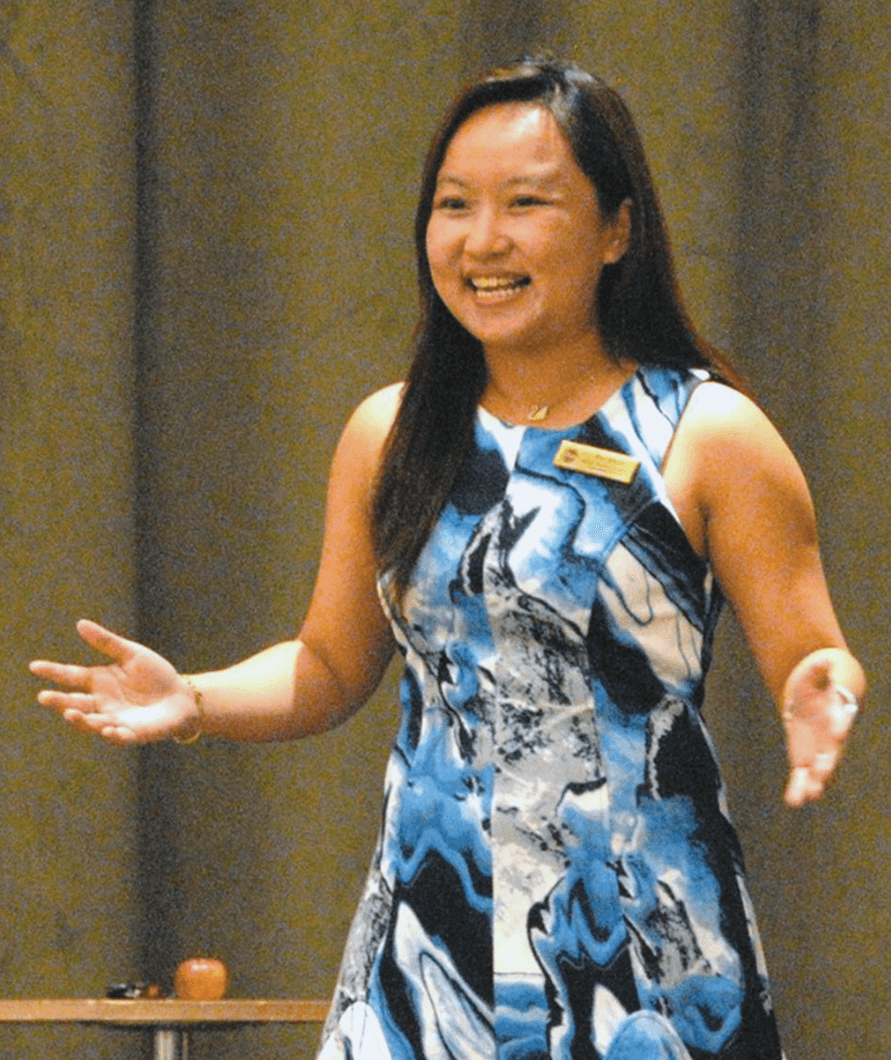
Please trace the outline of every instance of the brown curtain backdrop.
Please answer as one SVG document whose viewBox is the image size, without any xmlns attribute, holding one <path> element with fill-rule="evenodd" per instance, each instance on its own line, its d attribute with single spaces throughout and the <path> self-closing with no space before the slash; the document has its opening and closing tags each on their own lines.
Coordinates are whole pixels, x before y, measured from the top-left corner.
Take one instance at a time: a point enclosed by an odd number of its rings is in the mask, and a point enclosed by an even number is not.
<svg viewBox="0 0 891 1060">
<path fill-rule="evenodd" d="M 154 645 L 185 671 L 224 665 L 296 630 L 308 601 L 321 537 L 327 468 L 343 421 L 363 395 L 402 373 L 415 310 L 411 216 L 426 142 L 444 104 L 463 77 L 480 66 L 538 47 L 570 55 L 619 86 L 641 123 L 663 198 L 688 304 L 704 332 L 737 359 L 800 458 L 815 492 L 827 569 L 844 627 L 872 676 L 872 697 L 831 797 L 796 815 L 780 805 L 785 768 L 780 729 L 731 616 L 724 624 L 709 709 L 746 852 L 789 1057 L 848 1060 L 882 1055 L 889 1031 L 886 996 L 888 784 L 883 756 L 890 688 L 882 648 L 891 499 L 886 488 L 889 264 L 889 29 L 884 4 L 810 0 L 666 5 L 375 0 L 359 3 L 83 0 L 76 4 L 0 1 L 0 550 L 3 725 L 0 731 L 0 997 L 98 996 L 112 980 L 169 977 L 180 958 L 209 951 L 229 962 L 236 996 L 328 996 L 378 827 L 383 767 L 396 724 L 393 674 L 366 710 L 338 731 L 297 745 L 255 748 L 210 741 L 116 752 L 73 734 L 37 707 L 25 664 L 33 655 L 88 658 L 75 641 L 74 620 L 87 614 Z M 0 1056 L 27 1058 L 52 1055 L 149 1056 L 140 1034 L 0 1027 Z M 262 1028 L 195 1039 L 194 1056 L 310 1058 L 317 1029 Z"/>
</svg>

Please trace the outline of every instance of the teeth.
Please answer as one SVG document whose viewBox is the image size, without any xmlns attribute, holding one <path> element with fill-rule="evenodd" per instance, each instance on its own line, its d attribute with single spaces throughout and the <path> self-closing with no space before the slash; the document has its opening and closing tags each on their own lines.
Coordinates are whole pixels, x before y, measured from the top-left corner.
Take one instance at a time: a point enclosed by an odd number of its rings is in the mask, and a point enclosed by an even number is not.
<svg viewBox="0 0 891 1060">
<path fill-rule="evenodd" d="M 470 280 L 471 285 L 477 290 L 487 291 L 506 290 L 524 286 L 529 282 L 528 278 L 486 277 L 475 277 Z"/>
</svg>

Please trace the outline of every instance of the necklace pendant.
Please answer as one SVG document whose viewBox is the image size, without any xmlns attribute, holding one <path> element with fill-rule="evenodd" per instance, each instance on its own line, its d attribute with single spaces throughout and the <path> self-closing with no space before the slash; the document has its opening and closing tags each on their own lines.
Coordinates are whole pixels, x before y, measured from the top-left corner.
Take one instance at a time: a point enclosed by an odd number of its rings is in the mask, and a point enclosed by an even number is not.
<svg viewBox="0 0 891 1060">
<path fill-rule="evenodd" d="M 539 422 L 544 420 L 549 414 L 549 405 L 536 405 L 531 408 L 528 414 L 528 420 L 532 422 Z"/>
</svg>

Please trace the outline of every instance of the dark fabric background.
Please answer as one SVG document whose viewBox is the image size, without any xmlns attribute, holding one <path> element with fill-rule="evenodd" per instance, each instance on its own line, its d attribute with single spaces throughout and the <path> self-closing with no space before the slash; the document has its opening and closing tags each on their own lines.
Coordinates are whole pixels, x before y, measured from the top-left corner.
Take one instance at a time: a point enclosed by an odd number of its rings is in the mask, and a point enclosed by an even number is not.
<svg viewBox="0 0 891 1060">
<path fill-rule="evenodd" d="M 96 996 L 114 979 L 169 978 L 180 958 L 209 951 L 230 962 L 234 995 L 327 997 L 377 828 L 383 765 L 396 722 L 392 678 L 368 708 L 341 730 L 298 746 L 250 748 L 211 742 L 119 752 L 78 737 L 36 706 L 25 663 L 34 655 L 86 658 L 72 627 L 85 614 L 150 642 L 184 670 L 217 667 L 296 631 L 309 596 L 320 539 L 326 470 L 343 420 L 364 393 L 401 375 L 415 311 L 411 238 L 414 198 L 425 145 L 443 105 L 469 71 L 535 45 L 573 56 L 620 87 L 643 127 L 692 313 L 707 335 L 737 358 L 798 455 L 815 491 L 828 572 L 843 622 L 872 679 L 872 697 L 831 797 L 797 815 L 781 807 L 784 766 L 780 729 L 731 619 L 724 624 L 709 708 L 746 850 L 790 1060 L 851 1060 L 882 1055 L 887 1038 L 887 636 L 889 327 L 889 24 L 883 3 L 824 0 L 601 4 L 377 0 L 373 3 L 78 0 L 69 4 L 0 0 L 0 556 L 3 722 L 0 731 L 0 996 Z M 82 1029 L 0 1029 L 0 1057 L 71 1056 L 85 1039 L 90 1057 L 147 1056 L 144 1036 Z M 318 1031 L 269 1028 L 196 1037 L 192 1056 L 308 1057 Z"/>
</svg>

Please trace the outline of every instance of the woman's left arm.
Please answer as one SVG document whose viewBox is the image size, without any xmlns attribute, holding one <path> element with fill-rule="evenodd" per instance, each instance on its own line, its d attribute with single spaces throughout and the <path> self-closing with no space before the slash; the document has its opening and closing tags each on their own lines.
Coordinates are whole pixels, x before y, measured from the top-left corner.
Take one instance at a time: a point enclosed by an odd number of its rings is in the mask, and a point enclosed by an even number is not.
<svg viewBox="0 0 891 1060">
<path fill-rule="evenodd" d="M 794 456 L 763 412 L 745 396 L 718 383 L 705 383 L 694 392 L 666 464 L 666 482 L 693 543 L 707 557 L 744 630 L 761 673 L 782 714 L 785 724 L 791 771 L 785 798 L 794 807 L 821 795 L 836 766 L 866 684 L 862 668 L 848 650 L 831 602 L 819 552 L 815 514 L 805 479 Z"/>
</svg>

